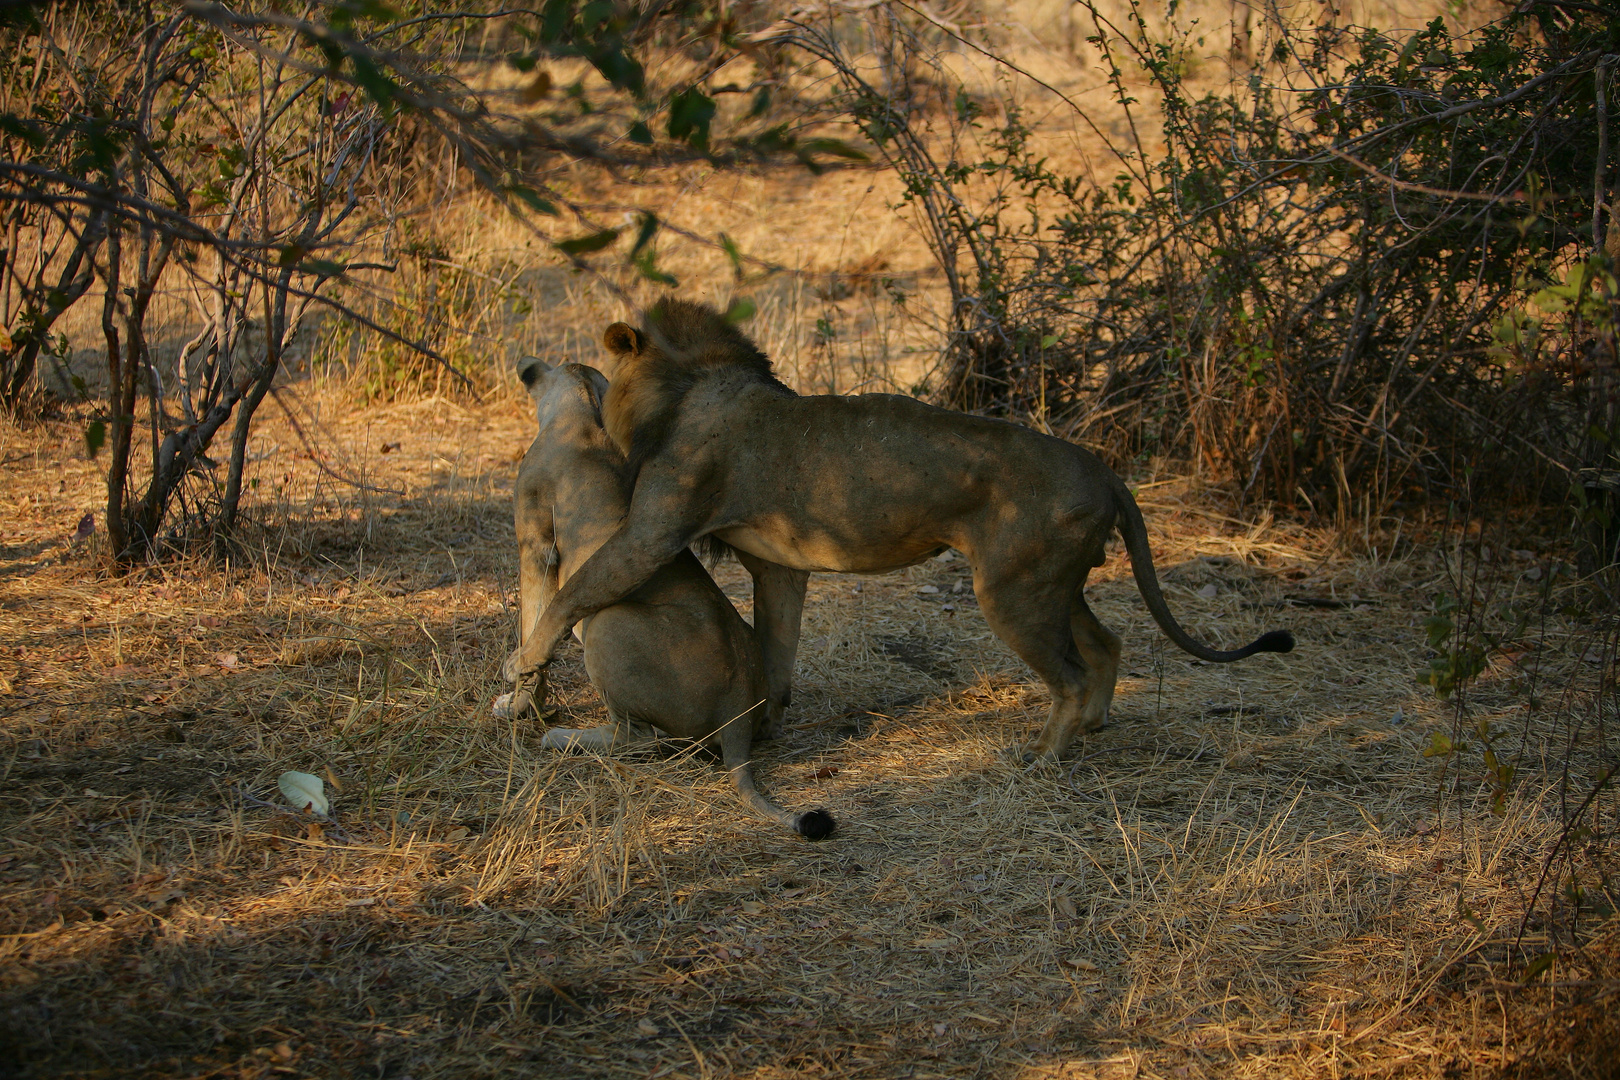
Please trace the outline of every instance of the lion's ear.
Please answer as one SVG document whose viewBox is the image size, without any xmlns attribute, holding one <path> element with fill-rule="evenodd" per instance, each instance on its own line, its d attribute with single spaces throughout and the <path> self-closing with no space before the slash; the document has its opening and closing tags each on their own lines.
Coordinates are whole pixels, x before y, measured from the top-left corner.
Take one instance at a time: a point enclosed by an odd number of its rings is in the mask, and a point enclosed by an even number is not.
<svg viewBox="0 0 1620 1080">
<path fill-rule="evenodd" d="M 641 336 L 637 330 L 623 322 L 615 322 L 606 328 L 603 338 L 603 344 L 612 353 L 619 356 L 638 353 L 642 346 Z"/>
</svg>

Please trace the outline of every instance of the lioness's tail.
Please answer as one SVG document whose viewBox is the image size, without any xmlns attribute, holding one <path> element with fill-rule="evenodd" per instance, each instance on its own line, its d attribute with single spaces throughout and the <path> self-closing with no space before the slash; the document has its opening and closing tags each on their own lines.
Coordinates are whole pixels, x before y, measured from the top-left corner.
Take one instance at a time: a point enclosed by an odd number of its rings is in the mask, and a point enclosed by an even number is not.
<svg viewBox="0 0 1620 1080">
<path fill-rule="evenodd" d="M 752 773 L 752 762 L 745 761 L 738 765 L 727 765 L 735 786 L 741 796 L 756 812 L 783 825 L 807 839 L 814 841 L 823 839 L 836 830 L 836 821 L 826 809 L 815 809 L 796 814 L 777 806 L 757 790 Z"/>
<path fill-rule="evenodd" d="M 1269 630 L 1253 642 L 1239 649 L 1228 651 L 1215 650 L 1196 640 L 1181 627 L 1168 608 L 1156 576 L 1145 526 L 1139 507 L 1123 481 L 1114 476 L 1113 481 L 1118 518 L 1116 523 L 1131 558 L 1133 572 L 1139 591 L 1158 625 L 1177 646 L 1196 657 L 1211 662 L 1232 662 L 1260 652 L 1290 652 L 1296 640 L 1288 630 Z"/>
<path fill-rule="evenodd" d="M 750 757 L 754 723 L 751 714 L 766 704 L 763 700 L 729 723 L 719 732 L 723 761 L 740 796 L 758 813 L 781 824 L 812 841 L 824 839 L 836 829 L 835 819 L 824 809 L 816 809 L 797 814 L 779 807 L 763 795 L 756 787 Z"/>
</svg>

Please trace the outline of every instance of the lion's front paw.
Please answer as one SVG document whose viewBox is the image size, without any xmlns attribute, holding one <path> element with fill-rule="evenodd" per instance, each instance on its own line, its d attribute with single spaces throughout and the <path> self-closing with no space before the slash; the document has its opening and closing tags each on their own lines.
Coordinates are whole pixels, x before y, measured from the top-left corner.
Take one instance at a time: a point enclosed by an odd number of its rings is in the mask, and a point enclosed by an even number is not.
<svg viewBox="0 0 1620 1080">
<path fill-rule="evenodd" d="M 527 661 L 522 648 L 512 651 L 503 663 L 502 673 L 504 680 L 513 683 L 519 682 L 523 677 L 542 665 L 532 663 Z"/>
</svg>

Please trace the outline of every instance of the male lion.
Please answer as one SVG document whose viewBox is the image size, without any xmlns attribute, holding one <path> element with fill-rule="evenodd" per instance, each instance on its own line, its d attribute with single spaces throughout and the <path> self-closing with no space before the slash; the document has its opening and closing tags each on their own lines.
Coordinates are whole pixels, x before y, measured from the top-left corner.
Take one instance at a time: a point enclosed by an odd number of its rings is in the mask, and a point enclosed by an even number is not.
<svg viewBox="0 0 1620 1080">
<path fill-rule="evenodd" d="M 1288 652 L 1295 642 L 1288 631 L 1270 631 L 1240 650 L 1217 651 L 1193 639 L 1172 617 L 1158 585 L 1140 510 L 1123 482 L 1087 450 L 1012 423 L 953 412 L 898 395 L 798 396 L 772 376 L 770 362 L 749 339 L 704 305 L 664 300 L 649 310 L 641 331 L 619 322 L 607 327 L 603 342 L 617 360 L 605 408 L 606 429 L 628 455 L 635 484 L 629 516 L 557 595 L 534 631 L 504 664 L 509 681 L 544 664 L 572 623 L 630 593 L 695 540 L 712 536 L 753 557 L 804 570 L 877 573 L 915 564 L 953 547 L 971 562 L 976 597 L 989 624 L 1046 683 L 1053 700 L 1041 733 L 1023 748 L 1025 760 L 1062 757 L 1076 735 L 1103 725 L 1114 693 L 1121 642 L 1091 613 L 1082 591 L 1089 570 L 1104 563 L 1104 542 L 1117 526 L 1130 555 L 1138 588 L 1158 625 L 1177 646 L 1206 661 L 1229 662 L 1263 651 Z M 766 649 L 767 672 L 774 686 L 785 683 L 780 650 Z M 778 632 L 756 612 L 756 633 L 773 642 Z M 781 637 L 797 642 L 797 620 Z"/>
<path fill-rule="evenodd" d="M 758 812 L 815 841 L 831 833 L 836 824 L 825 810 L 794 815 L 773 805 L 755 787 L 749 755 L 756 728 L 763 726 L 767 693 L 761 654 L 752 631 L 695 557 L 684 549 L 666 560 L 631 591 L 578 620 L 587 673 L 605 701 L 612 724 L 588 730 L 551 729 L 543 739 L 546 747 L 605 749 L 651 734 L 640 726 L 648 723 L 680 739 L 702 740 L 719 751 L 740 795 Z M 525 643 L 565 583 L 619 527 L 630 501 L 625 459 L 603 429 L 600 408 L 608 384 L 599 371 L 579 365 L 551 366 L 529 357 L 519 373 L 536 401 L 540 431 L 520 465 L 515 493 L 515 518 L 520 560 L 521 628 Z"/>
</svg>

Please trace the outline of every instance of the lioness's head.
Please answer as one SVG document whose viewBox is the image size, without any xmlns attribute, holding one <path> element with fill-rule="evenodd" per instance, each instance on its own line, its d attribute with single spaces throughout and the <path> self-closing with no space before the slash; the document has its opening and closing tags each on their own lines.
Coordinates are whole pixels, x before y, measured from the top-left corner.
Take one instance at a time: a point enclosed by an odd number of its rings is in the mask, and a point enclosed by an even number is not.
<svg viewBox="0 0 1620 1080">
<path fill-rule="evenodd" d="M 527 356 L 520 361 L 518 375 L 536 403 L 539 424 L 543 429 L 561 412 L 587 412 L 597 424 L 601 423 L 602 404 L 609 387 L 603 374 L 590 366 L 570 363 L 551 365 L 537 357 Z"/>
</svg>

